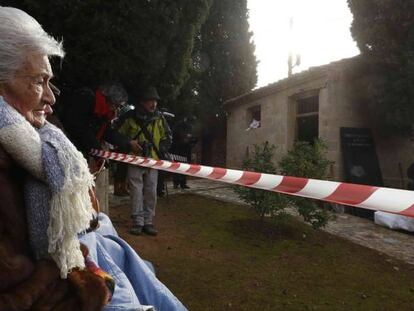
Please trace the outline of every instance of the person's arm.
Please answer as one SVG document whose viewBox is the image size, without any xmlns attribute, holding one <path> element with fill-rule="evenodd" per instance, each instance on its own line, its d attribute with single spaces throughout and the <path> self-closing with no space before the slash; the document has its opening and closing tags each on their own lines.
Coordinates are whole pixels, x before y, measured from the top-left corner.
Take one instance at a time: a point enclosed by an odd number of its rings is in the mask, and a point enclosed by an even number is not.
<svg viewBox="0 0 414 311">
<path fill-rule="evenodd" d="M 138 139 L 133 139 L 130 134 L 131 134 L 132 128 L 132 123 L 131 125 L 132 120 L 133 119 L 129 118 L 124 120 L 124 121 L 120 126 L 118 132 L 128 138 L 128 149 L 124 150 L 120 150 L 126 152 L 131 151 L 135 154 L 138 154 L 142 149 L 139 143 L 138 144 Z"/>
<path fill-rule="evenodd" d="M 103 138 L 105 141 L 116 147 L 121 151 L 127 152 L 131 150 L 131 145 L 130 143 L 131 139 L 127 136 L 111 128 L 108 128 L 104 133 Z"/>
</svg>

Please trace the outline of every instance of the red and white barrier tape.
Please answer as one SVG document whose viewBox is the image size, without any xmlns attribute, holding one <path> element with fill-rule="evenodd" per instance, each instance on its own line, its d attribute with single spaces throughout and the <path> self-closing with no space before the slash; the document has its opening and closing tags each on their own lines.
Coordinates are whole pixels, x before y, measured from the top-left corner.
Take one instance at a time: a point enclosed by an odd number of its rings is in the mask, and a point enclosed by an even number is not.
<svg viewBox="0 0 414 311">
<path fill-rule="evenodd" d="M 414 217 L 414 191 L 337 182 L 303 178 L 260 173 L 205 166 L 200 165 L 166 161 L 107 151 L 97 150 L 92 150 L 91 154 L 99 157 L 122 162 L 134 165 L 146 167 L 203 178 L 260 189 L 272 191 L 330 202 L 358 207 L 378 211 L 383 211 L 407 216 Z"/>
</svg>

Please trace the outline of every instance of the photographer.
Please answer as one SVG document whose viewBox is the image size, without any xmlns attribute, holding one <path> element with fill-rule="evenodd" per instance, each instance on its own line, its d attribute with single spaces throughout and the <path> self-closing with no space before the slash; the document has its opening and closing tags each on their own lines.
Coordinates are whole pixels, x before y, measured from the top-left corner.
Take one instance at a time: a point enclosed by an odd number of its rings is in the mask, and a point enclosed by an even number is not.
<svg viewBox="0 0 414 311">
<path fill-rule="evenodd" d="M 191 163 L 191 150 L 196 144 L 198 140 L 195 136 L 194 125 L 197 117 L 192 116 L 188 116 L 179 121 L 173 128 L 173 136 L 174 140 L 170 151 L 174 154 L 179 155 L 187 159 L 187 163 Z M 182 189 L 187 189 L 191 188 L 187 184 L 187 176 L 182 174 L 174 174 L 173 177 L 174 188 L 176 189 L 179 187 Z"/>
<path fill-rule="evenodd" d="M 140 97 L 139 104 L 134 111 L 131 111 L 119 129 L 120 133 L 127 135 L 130 139 L 137 140 L 141 148 L 138 155 L 155 159 L 164 159 L 171 144 L 172 138 L 171 131 L 162 113 L 157 110 L 157 106 L 160 98 L 155 87 L 150 87 L 143 92 Z M 128 179 L 131 199 L 131 203 L 133 224 L 130 233 L 136 235 L 141 235 L 143 232 L 149 235 L 157 236 L 157 231 L 154 226 L 153 221 L 157 197 L 157 185 L 158 171 L 154 169 L 140 167 L 132 165 L 128 167 Z"/>
</svg>

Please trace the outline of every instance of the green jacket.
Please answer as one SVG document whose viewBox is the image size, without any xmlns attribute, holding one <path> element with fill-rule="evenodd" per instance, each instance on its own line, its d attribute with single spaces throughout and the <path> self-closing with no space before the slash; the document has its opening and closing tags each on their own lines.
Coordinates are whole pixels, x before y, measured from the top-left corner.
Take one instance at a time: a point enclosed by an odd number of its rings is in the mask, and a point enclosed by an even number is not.
<svg viewBox="0 0 414 311">
<path fill-rule="evenodd" d="M 171 131 L 165 119 L 160 112 L 156 111 L 153 115 L 146 114 L 140 115 L 135 115 L 126 119 L 119 128 L 119 132 L 126 135 L 131 139 L 138 139 L 138 143 L 144 148 L 143 153 L 138 155 L 154 158 L 152 159 L 159 159 L 159 157 L 149 141 L 145 136 L 141 128 L 141 125 L 146 127 L 149 133 L 152 137 L 153 142 L 161 155 L 166 153 L 170 147 L 172 142 L 172 138 Z"/>
</svg>

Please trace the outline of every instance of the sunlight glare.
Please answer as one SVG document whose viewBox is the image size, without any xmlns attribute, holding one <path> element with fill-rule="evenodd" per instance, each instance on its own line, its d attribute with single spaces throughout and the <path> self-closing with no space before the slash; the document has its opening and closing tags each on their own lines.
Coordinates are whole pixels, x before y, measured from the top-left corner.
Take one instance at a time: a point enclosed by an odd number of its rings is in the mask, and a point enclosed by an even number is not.
<svg viewBox="0 0 414 311">
<path fill-rule="evenodd" d="M 337 60 L 360 54 L 352 38 L 349 30 L 352 20 L 352 15 L 345 0 L 275 0 L 271 1 L 265 0 L 248 0 L 250 30 L 253 32 L 253 40 L 256 46 L 256 55 L 258 62 L 258 87 L 263 86 L 283 78 L 287 77 L 287 61 L 290 49 L 293 55 L 301 54 L 301 65 L 294 68 L 293 73 L 302 71 L 312 66 L 322 65 Z M 293 26 L 290 30 L 289 21 L 293 17 Z"/>
</svg>

